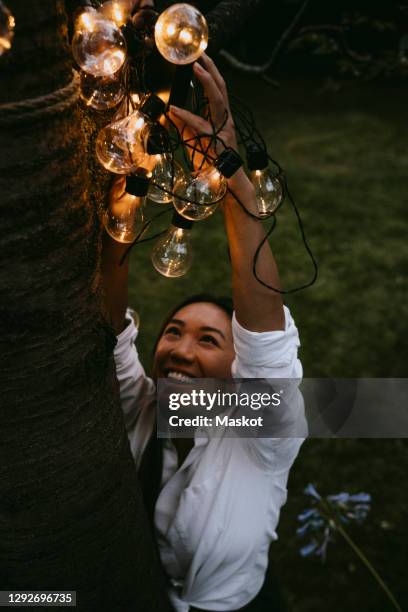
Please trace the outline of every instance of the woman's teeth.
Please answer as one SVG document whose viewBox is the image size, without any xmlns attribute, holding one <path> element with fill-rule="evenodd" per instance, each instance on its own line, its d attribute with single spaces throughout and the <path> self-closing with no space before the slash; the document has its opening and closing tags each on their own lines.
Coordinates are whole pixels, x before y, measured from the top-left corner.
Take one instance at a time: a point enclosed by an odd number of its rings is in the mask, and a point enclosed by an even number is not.
<svg viewBox="0 0 408 612">
<path fill-rule="evenodd" d="M 173 371 L 169 371 L 167 374 L 167 378 L 171 378 L 176 380 L 188 382 L 193 380 L 192 377 L 190 377 L 186 375 L 179 372 Z"/>
</svg>

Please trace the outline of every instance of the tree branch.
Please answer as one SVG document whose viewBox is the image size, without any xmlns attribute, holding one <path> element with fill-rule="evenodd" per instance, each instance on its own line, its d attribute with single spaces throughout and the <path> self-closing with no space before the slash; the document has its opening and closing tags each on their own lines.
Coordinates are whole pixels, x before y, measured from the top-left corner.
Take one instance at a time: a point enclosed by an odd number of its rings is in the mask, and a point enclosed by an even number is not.
<svg viewBox="0 0 408 612">
<path fill-rule="evenodd" d="M 220 54 L 232 67 L 249 74 L 253 74 L 262 75 L 272 67 L 284 45 L 287 41 L 303 15 L 308 5 L 310 0 L 304 0 L 304 1 L 290 24 L 283 33 L 275 46 L 269 59 L 264 64 L 258 65 L 253 65 L 242 62 L 237 58 L 225 50 L 221 50 Z"/>
</svg>

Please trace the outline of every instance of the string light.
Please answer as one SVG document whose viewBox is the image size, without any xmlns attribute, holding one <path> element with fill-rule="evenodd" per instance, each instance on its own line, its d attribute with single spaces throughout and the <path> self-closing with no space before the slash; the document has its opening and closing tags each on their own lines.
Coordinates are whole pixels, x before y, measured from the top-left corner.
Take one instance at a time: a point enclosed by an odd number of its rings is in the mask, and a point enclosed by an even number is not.
<svg viewBox="0 0 408 612">
<path fill-rule="evenodd" d="M 214 213 L 219 203 L 225 195 L 227 188 L 226 178 L 230 178 L 238 169 L 242 165 L 242 161 L 239 156 L 233 149 L 227 148 L 223 152 L 211 166 L 193 173 L 191 175 L 176 183 L 174 190 L 174 206 L 180 215 L 188 219 L 195 221 L 203 220 Z"/>
<path fill-rule="evenodd" d="M 103 111 L 114 107 L 118 105 L 125 95 L 125 91 L 119 70 L 119 72 L 111 77 L 95 77 L 85 72 L 81 72 L 80 83 L 80 93 L 81 97 L 88 106 L 96 110 Z"/>
<path fill-rule="evenodd" d="M 118 242 L 123 243 L 132 243 L 142 231 L 144 223 L 144 208 L 145 200 L 149 185 L 149 178 L 144 174 L 139 174 L 126 177 L 118 177 L 113 185 L 110 196 L 110 203 L 108 208 L 105 213 L 104 220 L 105 229 L 112 238 Z"/>
<path fill-rule="evenodd" d="M 153 248 L 151 255 L 151 260 L 154 267 L 159 273 L 166 277 L 173 278 L 179 277 L 185 275 L 191 267 L 192 261 L 192 256 L 191 233 L 193 222 L 185 219 L 174 212 L 171 226 L 167 232 L 158 240 Z"/>
<path fill-rule="evenodd" d="M 0 57 L 5 53 L 11 49 L 12 43 L 14 37 L 15 21 L 14 17 L 10 11 L 2 1 L 0 0 Z"/>
<path fill-rule="evenodd" d="M 172 63 L 179 64 L 189 64 L 195 61 L 200 57 L 207 47 L 208 43 L 208 27 L 204 16 L 194 7 L 185 3 L 177 3 L 166 9 L 160 16 L 157 21 L 155 28 L 155 40 L 158 49 L 165 59 Z"/>
<path fill-rule="evenodd" d="M 150 122 L 157 120 L 164 111 L 165 105 L 162 100 L 153 94 L 149 94 L 138 109 L 125 118 L 110 124 L 101 130 L 96 140 L 96 153 L 99 161 L 109 171 L 120 174 L 128 174 L 134 172 L 146 159 L 146 155 L 144 141 Z"/>
<path fill-rule="evenodd" d="M 191 231 L 194 221 L 202 220 L 213 214 L 227 189 L 250 218 L 261 219 L 272 216 L 272 224 L 254 253 L 252 270 L 257 281 L 268 289 L 280 293 L 288 293 L 302 289 L 314 283 L 317 277 L 317 265 L 307 241 L 298 209 L 289 191 L 285 176 L 277 163 L 278 175 L 269 165 L 269 158 L 264 141 L 256 128 L 251 110 L 231 100 L 232 112 L 241 144 L 247 149 L 248 167 L 256 192 L 259 215 L 255 215 L 226 184 L 243 162 L 236 152 L 226 147 L 219 135 L 224 126 L 213 127 L 213 134 L 195 134 L 195 144 L 185 140 L 167 114 L 166 128 L 159 124 L 170 94 L 168 90 L 163 97 L 146 92 L 145 59 L 155 45 L 167 61 L 176 64 L 188 64 L 197 60 L 208 45 L 208 28 L 204 16 L 194 7 L 185 3 L 172 5 L 159 16 L 152 8 L 141 7 L 132 15 L 133 0 L 108 0 L 97 10 L 90 8 L 84 10 L 76 21 L 72 50 L 77 62 L 84 72 L 81 76 L 81 95 L 88 106 L 97 110 L 104 110 L 118 106 L 112 121 L 99 132 L 96 144 L 96 156 L 106 169 L 121 176 L 115 181 L 110 203 L 103 220 L 108 233 L 116 240 L 130 245 L 123 257 L 127 257 L 133 245 L 159 237 L 150 255 L 154 268 L 165 277 L 180 277 L 188 271 L 192 263 Z M 311 281 L 294 289 L 284 290 L 270 286 L 259 277 L 256 267 L 260 250 L 276 226 L 276 212 L 286 195 L 291 204 L 298 222 L 303 242 L 314 267 L 314 273 Z M 167 212 L 166 208 L 144 223 L 145 198 L 161 204 L 174 204 L 172 226 L 166 231 L 147 238 L 145 233 L 154 220 Z M 186 166 L 193 167 L 196 154 L 203 159 L 199 170 L 185 171 L 175 160 L 175 153 L 180 147 L 184 151 Z M 200 114 L 206 105 L 194 88 L 192 111 Z M 221 147 L 225 149 L 215 161 L 208 152 Z M 209 142 L 205 151 L 199 146 L 201 135 Z M 188 148 L 191 154 L 189 162 L 186 153 Z"/>
<path fill-rule="evenodd" d="M 72 43 L 72 50 L 74 58 L 82 70 L 96 77 L 101 76 L 112 76 L 122 67 L 126 58 L 126 41 L 119 27 L 111 19 L 106 19 L 94 9 L 88 7 L 85 11 L 80 14 L 75 23 L 75 32 Z"/>
<path fill-rule="evenodd" d="M 274 213 L 283 200 L 284 192 L 282 183 L 276 172 L 270 167 L 268 157 L 265 150 L 260 146 L 256 144 L 248 145 L 247 152 L 247 163 L 250 174 L 251 181 L 255 188 L 258 209 L 260 217 L 266 217 Z"/>
</svg>

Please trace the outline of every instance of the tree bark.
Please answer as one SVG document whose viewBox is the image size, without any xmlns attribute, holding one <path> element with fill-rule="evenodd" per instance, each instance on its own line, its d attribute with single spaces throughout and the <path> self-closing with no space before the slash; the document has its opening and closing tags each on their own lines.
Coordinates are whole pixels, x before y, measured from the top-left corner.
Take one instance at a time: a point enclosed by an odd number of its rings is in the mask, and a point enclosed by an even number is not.
<svg viewBox="0 0 408 612">
<path fill-rule="evenodd" d="M 101 281 L 99 269 L 100 233 L 97 211 L 105 193 L 106 174 L 93 167 L 93 127 L 76 104 L 66 110 L 38 119 L 22 119 L 9 125 L 0 106 L 0 246 L 2 257 L 0 269 L 1 404 L 0 465 L 0 589 L 77 590 L 77 609 L 83 611 L 169 610 L 159 564 L 145 513 L 119 405 L 112 353 L 115 339 L 101 312 Z M 70 54 L 66 40 L 66 17 L 62 1 L 54 0 L 8 0 L 8 4 L 16 19 L 16 35 L 11 52 L 0 59 L 0 105 L 45 94 L 65 86 L 72 79 Z"/>
</svg>

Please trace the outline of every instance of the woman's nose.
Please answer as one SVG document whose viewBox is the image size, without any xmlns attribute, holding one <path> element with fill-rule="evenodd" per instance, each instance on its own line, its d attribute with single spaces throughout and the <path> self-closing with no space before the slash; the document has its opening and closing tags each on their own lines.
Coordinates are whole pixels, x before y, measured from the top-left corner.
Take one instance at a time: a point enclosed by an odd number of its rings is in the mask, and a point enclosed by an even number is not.
<svg viewBox="0 0 408 612">
<path fill-rule="evenodd" d="M 195 360 L 194 342 L 190 339 L 184 336 L 176 343 L 171 352 L 171 358 L 177 361 L 182 361 L 191 363 Z"/>
</svg>

